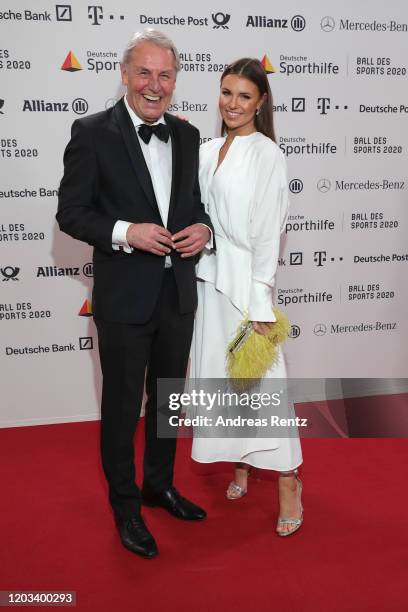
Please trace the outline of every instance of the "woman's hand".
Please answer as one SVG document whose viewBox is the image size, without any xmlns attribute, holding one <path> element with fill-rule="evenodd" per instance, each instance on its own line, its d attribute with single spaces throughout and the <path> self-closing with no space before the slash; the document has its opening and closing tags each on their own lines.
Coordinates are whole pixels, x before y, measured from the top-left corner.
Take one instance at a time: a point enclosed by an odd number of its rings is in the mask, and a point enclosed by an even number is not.
<svg viewBox="0 0 408 612">
<path fill-rule="evenodd" d="M 172 236 L 172 242 L 173 240 L 175 250 L 180 253 L 182 258 L 192 257 L 198 254 L 204 247 L 211 237 L 210 229 L 205 225 L 201 223 L 197 223 L 183 229 Z"/>
<path fill-rule="evenodd" d="M 255 332 L 260 334 L 262 335 L 266 335 L 271 331 L 274 324 L 274 322 L 266 322 L 252 321 L 252 325 Z"/>
</svg>

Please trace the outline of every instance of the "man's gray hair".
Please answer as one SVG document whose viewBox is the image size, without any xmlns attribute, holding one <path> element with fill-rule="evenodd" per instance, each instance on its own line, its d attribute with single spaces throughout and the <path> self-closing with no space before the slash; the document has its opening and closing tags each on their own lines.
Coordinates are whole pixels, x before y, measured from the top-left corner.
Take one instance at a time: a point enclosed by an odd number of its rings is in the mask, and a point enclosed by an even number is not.
<svg viewBox="0 0 408 612">
<path fill-rule="evenodd" d="M 161 32 L 152 28 L 148 28 L 143 31 L 135 33 L 124 51 L 122 62 L 125 66 L 130 62 L 133 50 L 140 44 L 145 43 L 149 43 L 172 51 L 175 61 L 175 68 L 177 73 L 180 69 L 180 59 L 178 51 L 171 39 Z"/>
</svg>

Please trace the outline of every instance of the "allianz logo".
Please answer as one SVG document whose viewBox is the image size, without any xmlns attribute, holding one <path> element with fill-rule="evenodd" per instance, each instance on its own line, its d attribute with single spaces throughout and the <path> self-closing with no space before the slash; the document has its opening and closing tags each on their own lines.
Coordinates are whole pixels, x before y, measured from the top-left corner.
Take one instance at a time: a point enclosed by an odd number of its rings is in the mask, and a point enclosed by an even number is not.
<svg viewBox="0 0 408 612">
<path fill-rule="evenodd" d="M 65 101 L 62 102 L 58 101 L 47 101 L 43 99 L 25 99 L 23 103 L 22 112 L 68 112 L 72 109 L 77 114 L 81 115 L 86 113 L 88 109 L 88 104 L 86 100 L 82 98 L 77 98 L 70 103 Z"/>
<path fill-rule="evenodd" d="M 68 267 L 46 266 L 41 266 L 37 268 L 37 272 L 36 277 L 53 277 L 80 276 L 80 271 L 79 267 Z"/>
</svg>

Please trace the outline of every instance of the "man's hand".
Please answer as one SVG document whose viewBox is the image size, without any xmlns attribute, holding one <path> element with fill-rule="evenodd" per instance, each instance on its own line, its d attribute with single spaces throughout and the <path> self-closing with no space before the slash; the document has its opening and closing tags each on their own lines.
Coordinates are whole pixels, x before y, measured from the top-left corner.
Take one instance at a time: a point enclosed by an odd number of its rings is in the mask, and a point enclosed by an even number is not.
<svg viewBox="0 0 408 612">
<path fill-rule="evenodd" d="M 266 335 L 271 331 L 274 324 L 274 322 L 266 322 L 252 321 L 252 325 L 255 332 L 258 333 L 262 335 Z"/>
<path fill-rule="evenodd" d="M 171 237 L 171 233 L 164 227 L 151 223 L 139 223 L 137 224 L 131 224 L 126 233 L 126 238 L 128 243 L 131 247 L 152 253 L 156 255 L 164 256 L 169 253 L 174 246 Z"/>
<path fill-rule="evenodd" d="M 210 238 L 211 234 L 209 228 L 204 225 L 198 223 L 187 227 L 172 236 L 172 239 L 175 244 L 175 248 L 182 258 L 192 257 L 199 253 L 204 247 Z"/>
</svg>

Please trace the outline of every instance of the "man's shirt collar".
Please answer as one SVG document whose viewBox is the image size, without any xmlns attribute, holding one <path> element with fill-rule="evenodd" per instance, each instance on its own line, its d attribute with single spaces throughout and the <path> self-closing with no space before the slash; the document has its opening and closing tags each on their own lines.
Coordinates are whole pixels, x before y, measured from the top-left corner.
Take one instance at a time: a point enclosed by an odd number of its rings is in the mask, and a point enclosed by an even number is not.
<svg viewBox="0 0 408 612">
<path fill-rule="evenodd" d="M 135 128 L 136 128 L 145 123 L 130 106 L 127 99 L 127 95 L 125 95 L 124 98 L 124 102 L 126 107 L 128 111 L 133 124 Z M 151 124 L 149 125 L 155 125 L 161 123 L 165 124 L 166 123 L 164 119 L 163 114 L 158 120 Z"/>
</svg>

